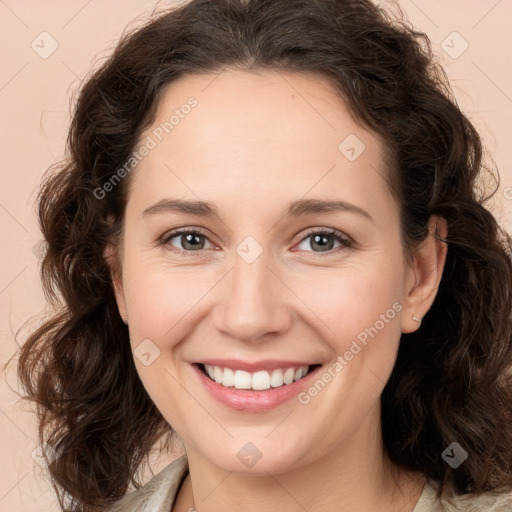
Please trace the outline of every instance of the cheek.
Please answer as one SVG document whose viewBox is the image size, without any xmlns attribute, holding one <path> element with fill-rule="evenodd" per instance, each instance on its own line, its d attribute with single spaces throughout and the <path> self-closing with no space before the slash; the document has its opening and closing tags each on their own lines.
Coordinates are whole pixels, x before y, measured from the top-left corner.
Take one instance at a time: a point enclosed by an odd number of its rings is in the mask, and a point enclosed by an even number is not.
<svg viewBox="0 0 512 512">
<path fill-rule="evenodd" d="M 187 336 L 194 330 L 201 297 L 205 296 L 211 285 L 207 282 L 182 269 L 171 269 L 134 260 L 126 263 L 124 281 L 125 295 L 128 307 L 130 340 L 137 372 L 145 389 L 168 423 L 180 430 L 184 429 L 182 419 L 187 417 L 187 408 L 190 404 L 183 396 L 184 369 L 181 358 L 181 347 L 186 345 Z"/>
<path fill-rule="evenodd" d="M 341 428 L 353 428 L 361 422 L 365 414 L 376 404 L 393 369 L 401 336 L 400 317 L 403 306 L 400 291 L 401 275 L 383 272 L 381 266 L 372 264 L 364 268 L 360 267 L 345 268 L 316 279 L 314 288 L 309 288 L 308 294 L 305 281 L 302 289 L 298 291 L 306 304 L 315 313 L 317 330 L 332 356 L 326 370 L 317 378 L 328 381 L 326 393 L 317 391 L 324 389 L 324 385 L 313 383 L 300 398 L 302 404 L 313 403 L 319 417 L 330 418 L 329 425 L 339 424 Z M 325 432 L 325 439 L 329 438 L 332 432 Z M 316 399 L 317 394 L 323 398 Z"/>
<path fill-rule="evenodd" d="M 400 312 L 402 308 L 402 275 L 399 268 L 394 272 L 381 270 L 394 267 L 381 261 L 377 262 L 352 264 L 342 268 L 329 269 L 324 272 L 311 272 L 294 281 L 294 291 L 309 311 L 309 316 L 324 334 L 338 355 L 350 349 L 351 340 L 358 339 L 363 342 L 376 336 L 396 338 L 400 332 Z"/>
<path fill-rule="evenodd" d="M 150 338 L 162 350 L 162 355 L 187 335 L 194 327 L 194 323 L 207 301 L 205 299 L 214 287 L 219 277 L 215 272 L 200 272 L 197 267 L 183 267 L 177 268 L 161 262 L 145 262 L 143 258 L 137 261 L 134 257 L 133 262 L 126 262 L 124 277 L 124 288 L 128 311 L 131 343 L 135 348 L 143 339 Z"/>
</svg>

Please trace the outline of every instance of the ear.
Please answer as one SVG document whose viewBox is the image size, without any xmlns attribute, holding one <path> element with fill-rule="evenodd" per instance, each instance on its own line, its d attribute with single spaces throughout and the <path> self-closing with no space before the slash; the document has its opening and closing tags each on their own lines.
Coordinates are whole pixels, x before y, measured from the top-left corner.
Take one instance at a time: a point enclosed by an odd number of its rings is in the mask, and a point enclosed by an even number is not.
<svg viewBox="0 0 512 512">
<path fill-rule="evenodd" d="M 448 248 L 447 243 L 438 239 L 440 237 L 445 240 L 447 236 L 447 224 L 444 218 L 432 215 L 428 223 L 429 234 L 414 254 L 413 267 L 409 267 L 408 291 L 403 310 L 401 325 L 401 332 L 408 333 L 417 330 L 421 324 L 411 317 L 422 319 L 428 311 L 436 297 L 443 273 Z"/>
<path fill-rule="evenodd" d="M 122 280 L 122 272 L 121 257 L 120 253 L 113 244 L 108 243 L 105 247 L 103 254 L 106 261 L 110 269 L 110 273 L 119 312 L 122 319 L 126 325 L 128 322 L 128 318 Z"/>
</svg>

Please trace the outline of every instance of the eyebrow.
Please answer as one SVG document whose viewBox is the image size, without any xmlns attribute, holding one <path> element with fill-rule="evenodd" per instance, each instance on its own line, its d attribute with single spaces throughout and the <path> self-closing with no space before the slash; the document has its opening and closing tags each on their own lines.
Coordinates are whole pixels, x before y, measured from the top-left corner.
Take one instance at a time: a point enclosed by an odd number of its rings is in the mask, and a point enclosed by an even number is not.
<svg viewBox="0 0 512 512">
<path fill-rule="evenodd" d="M 346 201 L 336 200 L 302 199 L 293 202 L 289 204 L 286 216 L 291 217 L 296 217 L 318 213 L 337 212 L 346 212 L 355 213 L 363 216 L 373 222 L 375 222 L 371 215 L 363 209 Z M 203 217 L 218 217 L 219 213 L 216 206 L 208 202 L 184 200 L 165 198 L 150 206 L 142 212 L 141 217 L 163 213 L 171 212 L 191 215 Z"/>
</svg>

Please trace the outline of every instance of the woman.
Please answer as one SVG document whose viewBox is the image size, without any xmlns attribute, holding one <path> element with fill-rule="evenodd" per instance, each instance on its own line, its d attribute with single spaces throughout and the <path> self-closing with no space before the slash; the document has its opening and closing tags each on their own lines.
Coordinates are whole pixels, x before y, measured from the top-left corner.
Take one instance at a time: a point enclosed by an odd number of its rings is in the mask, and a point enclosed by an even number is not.
<svg viewBox="0 0 512 512">
<path fill-rule="evenodd" d="M 483 167 L 481 139 L 452 97 L 442 70 L 435 64 L 426 35 L 412 31 L 367 0 L 194 0 L 160 15 L 124 38 L 111 56 L 83 85 L 70 128 L 68 161 L 47 177 L 40 194 L 39 215 L 48 250 L 43 263 L 43 281 L 52 298 L 62 297 L 63 310 L 34 333 L 22 347 L 18 371 L 29 398 L 39 403 L 41 438 L 57 451 L 49 470 L 63 510 L 155 510 L 159 511 L 280 510 L 415 512 L 512 509 L 511 260 L 512 240 L 497 224 L 475 187 Z M 186 453 L 135 492 L 125 495 L 141 463 L 160 439 L 182 441 Z"/>
</svg>

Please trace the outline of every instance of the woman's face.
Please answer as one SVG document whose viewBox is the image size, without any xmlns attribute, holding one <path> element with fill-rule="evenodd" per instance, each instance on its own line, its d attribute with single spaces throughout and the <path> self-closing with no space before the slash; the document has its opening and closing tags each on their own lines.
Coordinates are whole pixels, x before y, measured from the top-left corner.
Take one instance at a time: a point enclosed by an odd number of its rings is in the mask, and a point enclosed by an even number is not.
<svg viewBox="0 0 512 512">
<path fill-rule="evenodd" d="M 160 102 L 155 122 L 142 135 L 138 154 L 145 153 L 131 177 L 120 257 L 122 272 L 116 291 L 120 311 L 127 316 L 134 360 L 143 385 L 165 418 L 181 437 L 189 454 L 204 458 L 227 471 L 261 473 L 280 472 L 312 462 L 345 446 L 359 451 L 365 439 L 378 439 L 380 395 L 394 365 L 401 332 L 409 332 L 419 327 L 411 315 L 422 316 L 429 306 L 418 299 L 414 303 L 415 270 L 406 266 L 400 240 L 398 208 L 384 180 L 383 146 L 377 137 L 355 124 L 344 104 L 319 77 L 289 73 L 225 71 L 220 74 L 185 76 L 170 85 Z M 319 364 L 303 378 L 289 385 L 299 367 Z M 218 367 L 212 374 L 223 386 L 202 373 L 200 363 Z"/>
</svg>

